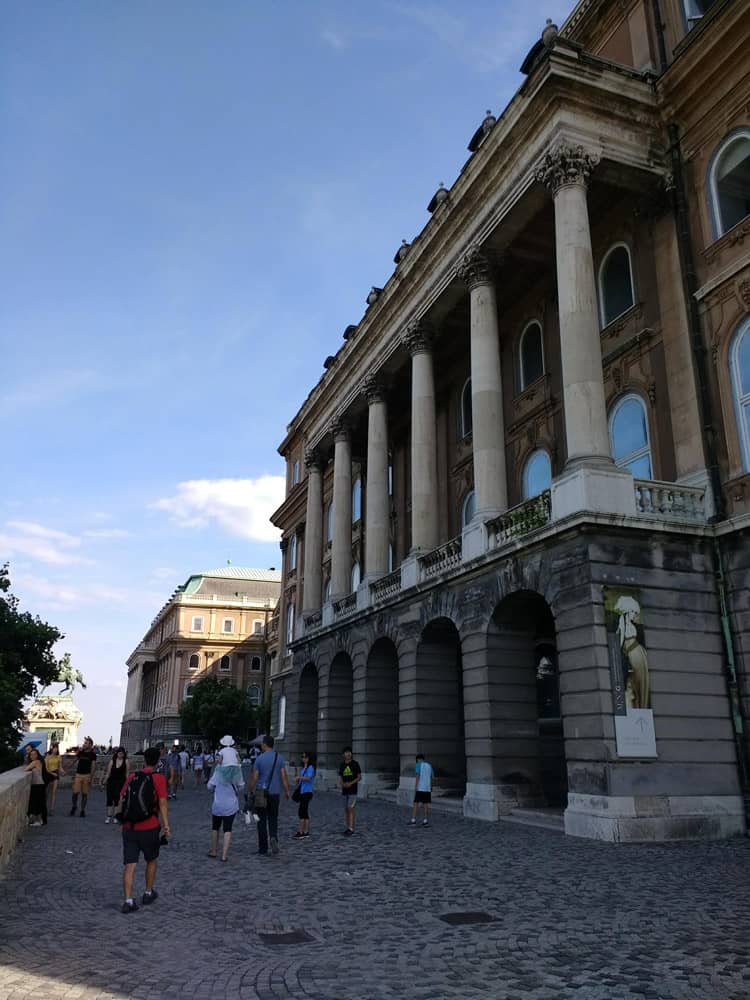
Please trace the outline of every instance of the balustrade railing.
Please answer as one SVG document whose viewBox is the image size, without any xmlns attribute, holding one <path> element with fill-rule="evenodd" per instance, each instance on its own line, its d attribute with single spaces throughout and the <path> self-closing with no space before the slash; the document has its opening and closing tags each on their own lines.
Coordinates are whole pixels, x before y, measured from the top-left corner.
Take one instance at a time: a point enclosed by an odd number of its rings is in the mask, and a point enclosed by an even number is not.
<svg viewBox="0 0 750 1000">
<path fill-rule="evenodd" d="M 639 516 L 668 520 L 681 520 L 702 523 L 706 522 L 705 495 L 706 491 L 704 487 L 689 487 L 667 482 L 635 479 L 634 483 L 636 510 Z"/>
<path fill-rule="evenodd" d="M 489 549 L 495 548 L 515 538 L 521 537 L 551 521 L 551 492 L 547 490 L 538 495 L 525 501 L 487 522 Z"/>
<path fill-rule="evenodd" d="M 419 557 L 419 562 L 422 578 L 427 578 L 459 568 L 461 564 L 462 541 L 460 536 Z"/>
<path fill-rule="evenodd" d="M 401 568 L 398 569 L 370 584 L 370 590 L 371 596 L 374 601 L 386 600 L 394 596 L 400 592 L 401 588 Z"/>
<path fill-rule="evenodd" d="M 356 610 L 356 605 L 357 601 L 355 592 L 333 603 L 334 620 L 345 616 Z"/>
<path fill-rule="evenodd" d="M 303 616 L 304 627 L 306 632 L 321 626 L 322 624 L 322 610 L 318 610 Z"/>
</svg>

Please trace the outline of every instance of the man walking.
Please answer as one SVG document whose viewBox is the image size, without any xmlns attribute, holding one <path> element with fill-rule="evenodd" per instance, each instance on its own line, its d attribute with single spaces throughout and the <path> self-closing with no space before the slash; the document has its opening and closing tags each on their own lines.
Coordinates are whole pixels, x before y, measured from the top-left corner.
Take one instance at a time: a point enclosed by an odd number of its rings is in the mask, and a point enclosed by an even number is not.
<svg viewBox="0 0 750 1000">
<path fill-rule="evenodd" d="M 169 785 L 168 797 L 172 799 L 176 800 L 177 796 L 177 791 L 180 784 L 182 769 L 182 762 L 179 749 L 179 744 L 174 744 L 171 750 L 167 757 L 168 771 L 168 787 Z"/>
<path fill-rule="evenodd" d="M 96 765 L 97 756 L 93 748 L 93 740 L 88 736 L 84 741 L 83 746 L 77 753 L 77 763 L 72 788 L 72 805 L 70 811 L 70 817 L 76 814 L 79 793 L 81 796 L 80 818 L 85 818 L 87 801 Z"/>
<path fill-rule="evenodd" d="M 159 760 L 159 748 L 150 746 L 144 753 L 144 768 L 128 776 L 121 795 L 122 809 L 121 817 L 123 844 L 123 880 L 124 900 L 121 913 L 131 913 L 138 909 L 133 894 L 134 876 L 141 852 L 146 862 L 145 889 L 141 901 L 143 905 L 149 905 L 157 899 L 158 894 L 154 888 L 160 845 L 160 828 L 165 838 L 171 835 L 168 816 L 167 789 L 164 775 L 156 772 L 155 767 Z"/>
<path fill-rule="evenodd" d="M 355 810 L 357 799 L 359 782 L 361 777 L 361 768 L 357 761 L 353 759 L 352 747 L 345 747 L 343 751 L 343 760 L 338 769 L 339 776 L 338 783 L 344 799 L 346 829 L 342 832 L 346 836 L 354 835 L 355 819 Z"/>
<path fill-rule="evenodd" d="M 269 735 L 262 738 L 261 751 L 254 764 L 248 782 L 248 794 L 254 794 L 258 790 L 262 795 L 256 795 L 255 811 L 259 818 L 258 826 L 258 855 L 268 855 L 269 841 L 271 853 L 275 855 L 279 853 L 278 840 L 278 819 L 280 796 L 282 785 L 286 800 L 290 798 L 288 778 L 283 758 L 278 752 L 273 750 L 274 738 Z"/>
<path fill-rule="evenodd" d="M 420 753 L 416 758 L 416 769 L 415 789 L 410 826 L 415 826 L 419 806 L 421 805 L 423 813 L 422 827 L 429 826 L 429 818 L 433 772 L 432 765 L 424 759 L 424 755 Z"/>
</svg>

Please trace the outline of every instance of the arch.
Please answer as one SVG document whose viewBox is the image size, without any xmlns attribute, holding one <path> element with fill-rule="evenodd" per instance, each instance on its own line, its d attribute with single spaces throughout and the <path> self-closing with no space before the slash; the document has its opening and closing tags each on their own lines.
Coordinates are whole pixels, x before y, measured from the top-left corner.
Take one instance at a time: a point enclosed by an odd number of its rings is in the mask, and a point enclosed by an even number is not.
<svg viewBox="0 0 750 1000">
<path fill-rule="evenodd" d="M 610 247 L 604 255 L 599 268 L 598 284 L 601 327 L 605 327 L 633 306 L 635 301 L 630 248 L 623 242 L 617 242 Z"/>
<path fill-rule="evenodd" d="M 469 377 L 465 382 L 461 391 L 460 397 L 459 418 L 459 433 L 461 440 L 472 434 L 473 428 L 472 393 L 471 379 Z"/>
<path fill-rule="evenodd" d="M 231 671 L 231 656 L 228 654 L 226 654 L 221 657 L 220 662 L 220 666 L 219 668 L 221 672 L 227 672 Z"/>
<path fill-rule="evenodd" d="M 317 753 L 318 732 L 319 698 L 319 680 L 317 668 L 313 662 L 307 662 L 300 674 L 298 693 L 298 752 L 305 750 L 310 753 Z"/>
<path fill-rule="evenodd" d="M 195 653 L 190 655 L 189 664 L 189 670 L 198 670 L 200 665 L 200 659 L 199 654 Z"/>
<path fill-rule="evenodd" d="M 609 431 L 612 456 L 617 466 L 629 469 L 635 477 L 648 480 L 653 478 L 650 438 L 646 407 L 641 397 L 632 392 L 621 397 L 612 407 L 609 418 Z"/>
<path fill-rule="evenodd" d="M 746 319 L 740 326 L 732 338 L 729 353 L 729 367 L 741 453 L 743 473 L 750 471 L 750 319 Z"/>
<path fill-rule="evenodd" d="M 353 743 L 353 664 L 347 653 L 339 651 L 332 661 L 328 676 L 327 689 L 327 707 L 326 760 L 330 766 L 339 760 L 343 747 Z"/>
<path fill-rule="evenodd" d="M 476 509 L 476 497 L 475 492 L 472 488 L 465 496 L 461 506 L 460 521 L 462 530 L 470 524 L 474 516 Z"/>
<path fill-rule="evenodd" d="M 361 520 L 362 514 L 362 479 L 358 476 L 354 481 L 352 485 L 352 522 L 353 524 Z"/>
<path fill-rule="evenodd" d="M 522 484 L 522 493 L 523 499 L 528 499 L 538 495 L 551 486 L 551 463 L 549 455 L 545 449 L 537 449 L 529 455 L 523 467 Z"/>
<path fill-rule="evenodd" d="M 524 328 L 519 339 L 519 358 L 520 386 L 521 391 L 543 376 L 545 369 L 543 345 L 543 332 L 541 324 L 536 320 L 532 320 Z"/>
<path fill-rule="evenodd" d="M 428 623 L 423 629 L 416 652 L 415 740 L 413 744 L 414 753 L 423 752 L 435 767 L 435 783 L 445 794 L 464 795 L 466 782 L 466 755 L 464 735 L 464 704 L 461 642 L 457 628 L 449 618 L 437 618 Z"/>
<path fill-rule="evenodd" d="M 350 581 L 351 589 L 350 593 L 355 593 L 360 585 L 361 579 L 361 571 L 359 561 L 354 561 L 352 567 Z"/>
<path fill-rule="evenodd" d="M 373 773 L 378 774 L 379 781 L 396 786 L 400 768 L 399 743 L 399 668 L 397 651 L 392 639 L 381 637 L 373 645 L 368 656 L 365 675 L 364 717 L 362 739 L 356 742 L 363 747 L 363 755 L 368 773 L 368 782 Z"/>
<path fill-rule="evenodd" d="M 714 238 L 718 239 L 750 214 L 750 129 L 745 127 L 734 131 L 724 138 L 712 157 L 708 171 L 708 187 Z"/>
</svg>

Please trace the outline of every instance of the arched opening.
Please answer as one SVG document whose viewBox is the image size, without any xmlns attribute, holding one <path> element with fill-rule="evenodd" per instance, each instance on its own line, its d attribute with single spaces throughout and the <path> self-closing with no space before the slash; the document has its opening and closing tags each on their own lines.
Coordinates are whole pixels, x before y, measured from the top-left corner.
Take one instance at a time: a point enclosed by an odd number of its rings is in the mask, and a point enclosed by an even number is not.
<svg viewBox="0 0 750 1000">
<path fill-rule="evenodd" d="M 467 379 L 463 387 L 460 398 L 459 429 L 459 434 L 462 439 L 467 437 L 472 434 L 473 428 L 472 396 L 471 379 Z"/>
<path fill-rule="evenodd" d="M 742 457 L 742 467 L 744 472 L 750 471 L 750 321 L 745 321 L 741 326 L 733 338 L 730 351 L 730 370 Z"/>
<path fill-rule="evenodd" d="M 327 762 L 328 766 L 338 765 L 340 756 L 344 747 L 353 743 L 353 668 L 349 656 L 342 652 L 335 656 L 331 665 L 328 681 L 327 716 L 327 741 L 328 745 Z"/>
<path fill-rule="evenodd" d="M 422 752 L 433 765 L 435 774 L 435 792 L 463 796 L 466 784 L 466 759 L 464 733 L 464 709 L 462 659 L 460 638 L 454 623 L 448 619 L 442 618 L 429 623 L 423 631 L 417 648 L 416 669 L 416 752 Z"/>
<path fill-rule="evenodd" d="M 374 779 L 384 785 L 393 787 L 397 785 L 400 766 L 399 745 L 399 694 L 398 655 L 394 644 L 390 639 L 382 638 L 375 642 L 368 657 L 365 678 L 364 721 L 363 739 L 356 738 L 356 744 L 363 747 L 363 761 L 368 773 L 368 784 Z"/>
<path fill-rule="evenodd" d="M 567 773 L 560 702 L 555 622 L 549 605 L 538 593 L 520 591 L 505 598 L 495 610 L 488 631 L 489 694 L 493 747 L 493 770 L 495 782 L 513 793 L 520 805 L 541 805 L 564 807 L 567 803 Z"/>
<path fill-rule="evenodd" d="M 610 248 L 601 263 L 599 274 L 599 294 L 602 327 L 606 326 L 633 306 L 635 300 L 634 295 L 631 262 L 629 249 L 625 244 L 619 243 Z"/>
<path fill-rule="evenodd" d="M 317 669 L 313 663 L 307 663 L 303 669 L 300 676 L 298 698 L 298 752 L 317 753 L 318 729 L 318 692 L 319 686 Z"/>
<path fill-rule="evenodd" d="M 544 372 L 544 357 L 542 327 L 538 321 L 533 321 L 526 326 L 521 336 L 519 353 L 520 359 L 520 387 L 522 391 L 543 376 Z"/>
<path fill-rule="evenodd" d="M 522 480 L 522 487 L 523 499 L 528 499 L 538 495 L 551 486 L 551 463 L 548 453 L 543 449 L 538 449 L 531 454 L 524 465 Z"/>
<path fill-rule="evenodd" d="M 611 410 L 609 421 L 610 440 L 613 458 L 618 467 L 629 469 L 635 478 L 652 479 L 652 466 L 649 430 L 646 409 L 642 399 L 633 393 L 619 399 Z"/>
<path fill-rule="evenodd" d="M 473 489 L 467 493 L 462 502 L 460 516 L 461 529 L 466 528 L 471 522 L 476 511 L 476 495 Z"/>
<path fill-rule="evenodd" d="M 710 171 L 709 179 L 716 239 L 750 215 L 750 132 L 744 129 L 727 138 L 714 157 Z"/>
</svg>

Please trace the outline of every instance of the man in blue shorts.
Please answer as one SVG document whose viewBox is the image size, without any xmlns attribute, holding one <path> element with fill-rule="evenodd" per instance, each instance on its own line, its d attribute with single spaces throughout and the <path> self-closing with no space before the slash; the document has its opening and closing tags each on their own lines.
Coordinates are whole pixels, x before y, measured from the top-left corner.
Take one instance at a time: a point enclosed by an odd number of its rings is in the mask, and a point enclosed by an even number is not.
<svg viewBox="0 0 750 1000">
<path fill-rule="evenodd" d="M 354 835 L 355 819 L 355 810 L 357 799 L 359 782 L 361 777 L 361 768 L 357 761 L 353 759 L 352 747 L 345 747 L 343 751 L 343 760 L 338 769 L 339 776 L 338 783 L 344 797 L 345 816 L 346 828 L 342 833 L 346 836 Z"/>
</svg>

